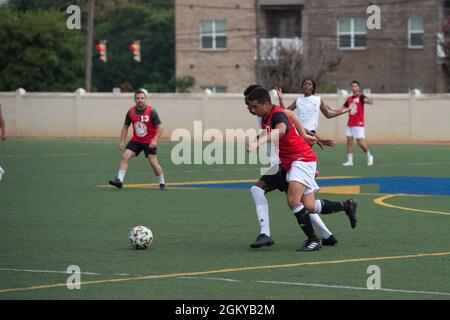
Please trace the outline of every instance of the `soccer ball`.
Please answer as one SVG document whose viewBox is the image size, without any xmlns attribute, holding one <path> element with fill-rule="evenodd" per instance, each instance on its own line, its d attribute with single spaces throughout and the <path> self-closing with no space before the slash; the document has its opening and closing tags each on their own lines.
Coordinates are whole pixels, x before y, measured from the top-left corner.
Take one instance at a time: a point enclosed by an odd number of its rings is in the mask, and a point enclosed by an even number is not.
<svg viewBox="0 0 450 320">
<path fill-rule="evenodd" d="M 140 250 L 145 249 L 150 246 L 153 240 L 153 235 L 152 231 L 148 228 L 144 226 L 137 226 L 133 228 L 132 228 L 130 232 L 129 237 L 131 244 L 131 246 L 135 249 Z"/>
</svg>

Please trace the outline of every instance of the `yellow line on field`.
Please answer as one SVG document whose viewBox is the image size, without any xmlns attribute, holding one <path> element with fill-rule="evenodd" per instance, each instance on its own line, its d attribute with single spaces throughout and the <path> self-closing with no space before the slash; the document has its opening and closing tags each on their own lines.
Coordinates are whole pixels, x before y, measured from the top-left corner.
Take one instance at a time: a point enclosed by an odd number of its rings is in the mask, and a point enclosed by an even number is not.
<svg viewBox="0 0 450 320">
<path fill-rule="evenodd" d="M 205 271 L 195 272 L 186 272 L 158 275 L 153 275 L 134 277 L 109 279 L 81 282 L 80 285 L 82 286 L 100 284 L 117 283 L 133 281 L 160 279 L 166 279 L 179 277 L 207 275 L 221 273 L 225 273 L 267 269 L 273 269 L 319 265 L 326 265 L 363 262 L 387 260 L 409 259 L 413 258 L 445 256 L 450 255 L 450 252 L 442 252 L 438 253 L 426 253 L 409 255 L 395 256 L 363 258 L 324 261 L 306 262 L 274 265 L 242 267 Z M 34 286 L 23 288 L 0 289 L 0 293 L 5 293 L 29 291 L 33 290 L 57 288 L 62 288 L 67 286 L 66 282 L 57 284 Z"/>
<path fill-rule="evenodd" d="M 432 213 L 432 214 L 445 215 L 449 216 L 450 214 L 450 213 L 444 212 L 427 210 L 410 208 L 406 207 L 398 206 L 386 203 L 384 200 L 395 197 L 400 196 L 408 196 L 410 195 L 399 194 L 396 194 L 392 195 L 385 195 L 381 197 L 377 198 L 373 200 L 375 204 L 382 206 L 391 208 L 398 209 L 415 212 Z"/>
<path fill-rule="evenodd" d="M 329 186 L 327 187 L 321 187 L 320 190 L 321 193 L 336 194 L 349 194 L 353 195 L 360 194 L 360 191 L 361 187 L 359 186 Z"/>
</svg>

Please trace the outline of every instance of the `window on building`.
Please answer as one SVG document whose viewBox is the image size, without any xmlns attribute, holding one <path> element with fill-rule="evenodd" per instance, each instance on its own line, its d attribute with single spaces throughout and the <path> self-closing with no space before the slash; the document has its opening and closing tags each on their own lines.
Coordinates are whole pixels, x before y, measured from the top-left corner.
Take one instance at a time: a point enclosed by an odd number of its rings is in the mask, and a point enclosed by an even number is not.
<svg viewBox="0 0 450 320">
<path fill-rule="evenodd" d="M 450 0 L 444 0 L 443 6 L 444 8 L 444 18 L 448 16 L 450 16 Z"/>
<path fill-rule="evenodd" d="M 423 17 L 419 16 L 413 16 L 408 19 L 408 47 L 411 48 L 423 48 L 424 44 L 424 38 L 423 40 L 424 32 L 424 28 Z"/>
<path fill-rule="evenodd" d="M 201 21 L 200 23 L 201 45 L 201 49 L 208 50 L 222 50 L 226 49 L 227 45 L 227 30 L 226 21 L 222 20 L 214 20 L 210 21 Z"/>
<path fill-rule="evenodd" d="M 301 27 L 302 21 L 302 6 L 273 6 L 263 6 L 263 22 L 265 19 L 266 25 L 266 33 L 265 37 L 270 38 L 293 38 L 298 37 L 299 39 L 302 35 L 302 31 Z"/>
<path fill-rule="evenodd" d="M 347 19 L 339 19 L 337 28 L 338 30 L 338 48 L 343 49 L 366 49 L 366 20 L 363 18 L 349 18 Z"/>
<path fill-rule="evenodd" d="M 201 86 L 201 89 L 204 90 L 208 89 L 211 90 L 212 93 L 226 93 L 227 91 L 227 87 L 223 86 Z"/>
</svg>

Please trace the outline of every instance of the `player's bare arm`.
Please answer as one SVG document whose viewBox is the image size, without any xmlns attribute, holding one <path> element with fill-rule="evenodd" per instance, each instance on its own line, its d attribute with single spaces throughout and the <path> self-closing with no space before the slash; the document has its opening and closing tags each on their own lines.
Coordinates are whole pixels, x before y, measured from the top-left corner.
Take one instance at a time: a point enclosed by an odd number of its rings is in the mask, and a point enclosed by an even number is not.
<svg viewBox="0 0 450 320">
<path fill-rule="evenodd" d="M 275 127 L 275 128 L 271 130 L 269 134 L 266 134 L 249 143 L 247 147 L 247 152 L 252 152 L 258 149 L 261 145 L 269 143 L 272 141 L 276 141 L 280 139 L 286 134 L 286 130 L 287 130 L 286 124 L 282 123 L 278 123 Z"/>
<path fill-rule="evenodd" d="M 296 106 L 295 99 L 293 103 L 286 108 L 283 101 L 283 93 L 281 88 L 275 87 L 275 89 L 277 93 L 279 101 L 279 104 L 281 108 L 286 110 L 287 109 L 291 110 L 295 110 Z"/>
<path fill-rule="evenodd" d="M 374 105 L 372 104 L 374 103 L 373 100 L 366 97 L 364 100 L 364 104 Z"/>
<path fill-rule="evenodd" d="M 347 108 L 335 109 L 332 108 L 328 105 L 321 101 L 320 109 L 323 115 L 328 119 L 336 117 L 346 113 L 348 110 Z"/>
<path fill-rule="evenodd" d="M 3 141 L 6 140 L 6 130 L 5 123 L 4 119 L 2 115 L 1 104 L 0 107 L 0 137 Z"/>
<path fill-rule="evenodd" d="M 159 137 L 162 135 L 163 131 L 163 126 L 164 125 L 160 124 L 156 126 L 157 130 L 155 137 L 151 140 L 150 144 L 150 148 L 151 147 L 153 148 L 157 146 Z"/>
<path fill-rule="evenodd" d="M 119 145 L 119 149 L 123 152 L 125 151 L 125 141 L 127 137 L 128 133 L 128 126 L 124 125 L 122 128 L 121 132 Z"/>
<path fill-rule="evenodd" d="M 308 144 L 312 145 L 316 143 L 318 139 L 311 132 L 306 129 L 305 129 L 300 120 L 293 111 L 292 111 L 288 109 L 287 108 L 286 113 L 291 119 L 294 126 L 300 134 L 308 143 Z"/>
</svg>

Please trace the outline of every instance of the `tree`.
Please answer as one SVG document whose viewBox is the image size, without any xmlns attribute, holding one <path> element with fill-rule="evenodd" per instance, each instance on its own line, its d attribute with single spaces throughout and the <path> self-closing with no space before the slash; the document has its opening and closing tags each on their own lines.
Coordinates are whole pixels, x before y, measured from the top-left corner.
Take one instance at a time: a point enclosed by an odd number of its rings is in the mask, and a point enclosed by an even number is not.
<svg viewBox="0 0 450 320">
<path fill-rule="evenodd" d="M 148 5 L 126 5 L 117 14 L 107 21 L 96 26 L 95 39 L 96 43 L 101 40 L 108 39 L 108 63 L 104 63 L 94 56 L 93 85 L 98 91 L 110 91 L 115 87 L 121 87 L 126 81 L 132 85 L 131 91 L 143 87 L 150 91 L 158 92 L 175 91 L 173 78 L 175 61 L 174 46 L 174 8 Z M 141 62 L 135 61 L 129 47 L 136 40 L 140 40 Z"/>
<path fill-rule="evenodd" d="M 73 91 L 82 86 L 83 82 L 84 48 L 84 41 L 79 31 L 69 31 L 66 25 L 66 14 L 56 11 L 13 11 L 7 7 L 0 7 L 0 58 L 0 91 L 12 91 L 22 87 L 29 91 Z"/>
<path fill-rule="evenodd" d="M 441 25 L 442 36 L 440 39 L 440 44 L 444 55 L 442 59 L 442 67 L 444 72 L 446 76 L 447 82 L 450 83 L 450 16 L 448 16 L 443 22 Z"/>
<path fill-rule="evenodd" d="M 261 83 L 267 88 L 281 87 L 285 93 L 295 93 L 299 92 L 302 81 L 306 77 L 314 79 L 319 86 L 321 81 L 326 74 L 335 70 L 340 63 L 341 59 L 339 56 L 335 61 L 326 57 L 326 50 L 319 50 L 318 62 L 312 66 L 306 63 L 303 55 L 298 49 L 290 48 L 286 48 L 278 44 L 276 48 L 266 48 L 268 55 L 264 55 L 265 59 L 261 62 L 262 70 L 261 74 L 262 76 Z"/>
</svg>

